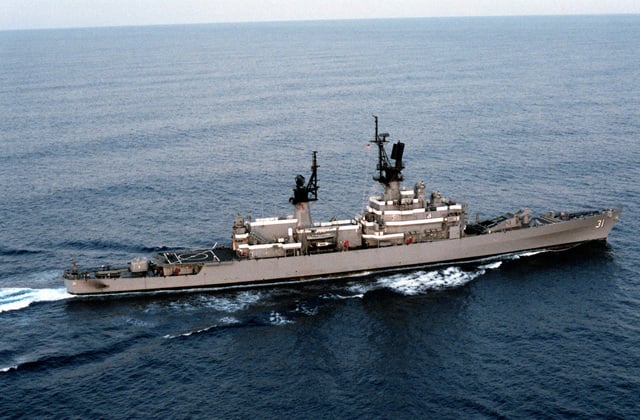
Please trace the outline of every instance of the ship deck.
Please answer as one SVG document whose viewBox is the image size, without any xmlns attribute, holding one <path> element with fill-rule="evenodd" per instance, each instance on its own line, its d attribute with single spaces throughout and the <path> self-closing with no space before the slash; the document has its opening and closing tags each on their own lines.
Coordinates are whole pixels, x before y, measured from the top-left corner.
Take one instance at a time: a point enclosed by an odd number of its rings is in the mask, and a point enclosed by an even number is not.
<svg viewBox="0 0 640 420">
<path fill-rule="evenodd" d="M 218 262 L 230 261 L 234 259 L 234 254 L 232 250 L 228 248 L 214 248 L 210 249 L 191 250 L 181 251 L 176 251 L 164 252 L 157 254 L 157 258 L 160 263 L 169 264 L 192 264 Z"/>
</svg>

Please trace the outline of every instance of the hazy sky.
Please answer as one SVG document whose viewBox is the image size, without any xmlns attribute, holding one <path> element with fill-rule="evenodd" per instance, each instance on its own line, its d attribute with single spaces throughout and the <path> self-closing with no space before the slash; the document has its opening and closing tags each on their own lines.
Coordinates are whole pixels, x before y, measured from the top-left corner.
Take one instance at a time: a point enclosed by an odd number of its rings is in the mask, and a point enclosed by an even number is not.
<svg viewBox="0 0 640 420">
<path fill-rule="evenodd" d="M 640 0 L 333 0 L 0 0 L 0 30 L 13 29 L 104 26 L 221 22 L 378 18 L 399 17 L 468 16 L 586 14 L 601 14 L 640 13 Z"/>
</svg>

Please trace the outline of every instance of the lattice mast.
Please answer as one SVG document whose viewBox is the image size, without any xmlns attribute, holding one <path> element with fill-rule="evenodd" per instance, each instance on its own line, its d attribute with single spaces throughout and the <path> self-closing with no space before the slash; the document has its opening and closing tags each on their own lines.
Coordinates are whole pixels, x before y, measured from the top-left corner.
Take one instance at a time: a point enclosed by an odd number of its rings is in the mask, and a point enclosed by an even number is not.
<svg viewBox="0 0 640 420">
<path fill-rule="evenodd" d="M 312 226 L 309 201 L 317 201 L 318 197 L 317 170 L 319 166 L 317 163 L 317 151 L 313 151 L 312 156 L 311 175 L 308 182 L 305 186 L 305 177 L 299 173 L 295 178 L 296 186 L 293 190 L 294 196 L 289 200 L 294 206 L 296 219 L 298 220 L 297 227 L 308 227 Z"/>
<path fill-rule="evenodd" d="M 389 133 L 378 133 L 378 117 L 374 115 L 375 127 L 375 137 L 371 142 L 378 146 L 378 155 L 377 174 L 373 179 L 383 184 L 385 189 L 383 198 L 385 201 L 392 200 L 396 201 L 400 199 L 400 183 L 403 179 L 402 170 L 405 168 L 402 160 L 405 144 L 401 142 L 394 143 L 392 147 L 391 159 L 388 156 L 385 150 L 385 146 Z M 395 160 L 394 164 L 390 161 Z"/>
</svg>

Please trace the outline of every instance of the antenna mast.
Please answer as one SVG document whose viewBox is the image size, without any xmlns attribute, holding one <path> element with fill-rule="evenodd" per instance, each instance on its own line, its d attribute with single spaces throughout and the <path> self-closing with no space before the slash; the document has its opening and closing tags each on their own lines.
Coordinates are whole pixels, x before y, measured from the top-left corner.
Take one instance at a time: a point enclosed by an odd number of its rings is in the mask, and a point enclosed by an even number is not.
<svg viewBox="0 0 640 420">
<path fill-rule="evenodd" d="M 372 142 L 378 145 L 378 163 L 377 165 L 378 175 L 373 179 L 387 186 L 392 182 L 397 181 L 402 181 L 403 177 L 401 172 L 404 167 L 402 161 L 402 157 L 404 149 L 404 143 L 400 142 L 393 144 L 391 158 L 395 160 L 395 165 L 392 164 L 385 150 L 385 144 L 389 135 L 388 133 L 378 133 L 378 117 L 374 114 L 375 128 L 375 136 Z"/>
<path fill-rule="evenodd" d="M 306 187 L 305 184 L 305 178 L 301 175 L 297 175 L 295 179 L 296 181 L 296 188 L 294 188 L 294 197 L 289 198 L 291 203 L 295 204 L 313 201 L 317 201 L 318 197 L 317 193 L 318 189 L 317 180 L 317 169 L 319 166 L 317 163 L 317 151 L 313 151 L 312 158 L 311 175 Z"/>
</svg>

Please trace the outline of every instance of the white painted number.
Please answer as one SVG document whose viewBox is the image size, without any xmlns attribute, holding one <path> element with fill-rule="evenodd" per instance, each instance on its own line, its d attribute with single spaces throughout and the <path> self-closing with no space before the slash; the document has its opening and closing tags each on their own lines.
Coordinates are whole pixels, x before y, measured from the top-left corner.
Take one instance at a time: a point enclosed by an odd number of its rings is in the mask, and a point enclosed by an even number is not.
<svg viewBox="0 0 640 420">
<path fill-rule="evenodd" d="M 596 224 L 595 228 L 598 229 L 602 228 L 604 225 L 605 220 L 603 219 L 599 219 Z"/>
</svg>

